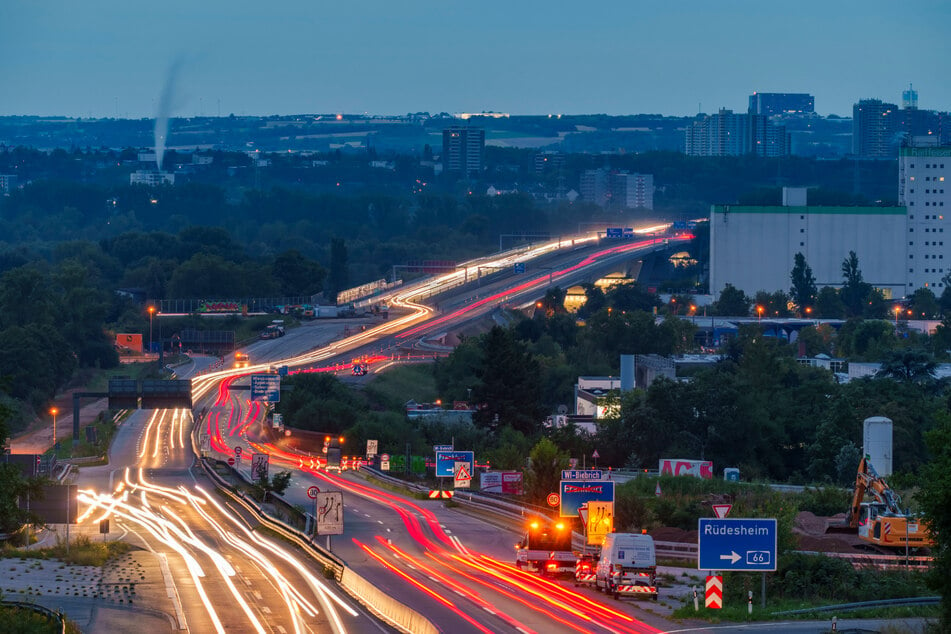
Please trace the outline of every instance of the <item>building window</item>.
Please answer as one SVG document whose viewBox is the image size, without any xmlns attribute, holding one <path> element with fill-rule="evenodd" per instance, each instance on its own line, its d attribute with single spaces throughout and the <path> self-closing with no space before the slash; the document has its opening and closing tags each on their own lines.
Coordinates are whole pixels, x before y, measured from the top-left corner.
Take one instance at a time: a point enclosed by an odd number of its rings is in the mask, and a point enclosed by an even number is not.
<svg viewBox="0 0 951 634">
<path fill-rule="evenodd" d="M 909 273 L 914 273 L 914 269 L 913 268 L 909 268 Z"/>
<path fill-rule="evenodd" d="M 800 229 L 800 232 L 803 233 L 804 233 L 804 229 Z"/>
<path fill-rule="evenodd" d="M 804 215 L 801 215 L 800 218 L 800 220 L 804 220 Z"/>
</svg>

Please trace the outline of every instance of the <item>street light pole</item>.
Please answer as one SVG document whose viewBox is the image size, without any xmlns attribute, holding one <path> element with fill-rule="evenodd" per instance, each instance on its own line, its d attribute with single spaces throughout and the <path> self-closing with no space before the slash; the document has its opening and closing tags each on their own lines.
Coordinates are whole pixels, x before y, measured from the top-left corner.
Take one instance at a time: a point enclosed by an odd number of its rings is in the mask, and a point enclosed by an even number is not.
<svg viewBox="0 0 951 634">
<path fill-rule="evenodd" d="M 53 420 L 52 433 L 52 447 L 55 454 L 56 440 L 56 417 L 59 410 L 55 407 L 51 407 L 50 411 Z"/>
<path fill-rule="evenodd" d="M 153 321 L 153 317 L 155 310 L 154 306 L 150 305 L 148 308 L 149 316 L 149 327 L 150 325 L 149 334 L 149 340 L 148 353 L 151 354 L 152 338 L 153 329 L 152 328 Z"/>
</svg>

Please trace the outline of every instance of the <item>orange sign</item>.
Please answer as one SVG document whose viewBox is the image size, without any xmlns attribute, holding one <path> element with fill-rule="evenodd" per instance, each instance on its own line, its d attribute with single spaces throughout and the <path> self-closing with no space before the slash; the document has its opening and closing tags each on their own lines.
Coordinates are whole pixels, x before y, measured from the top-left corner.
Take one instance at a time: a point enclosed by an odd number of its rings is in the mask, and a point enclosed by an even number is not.
<svg viewBox="0 0 951 634">
<path fill-rule="evenodd" d="M 143 351 L 143 343 L 141 334 L 128 334 L 120 333 L 116 335 L 116 346 L 119 350 L 121 352 L 127 349 L 136 354 L 141 354 Z"/>
</svg>

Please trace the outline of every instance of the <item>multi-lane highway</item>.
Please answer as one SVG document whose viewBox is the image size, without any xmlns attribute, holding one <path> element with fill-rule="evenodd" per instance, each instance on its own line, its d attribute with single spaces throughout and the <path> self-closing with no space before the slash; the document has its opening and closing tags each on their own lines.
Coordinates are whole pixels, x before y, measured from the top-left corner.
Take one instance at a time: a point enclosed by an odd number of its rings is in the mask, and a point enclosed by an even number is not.
<svg viewBox="0 0 951 634">
<path fill-rule="evenodd" d="M 300 328 L 295 335 L 254 345 L 251 368 L 204 372 L 193 382 L 196 407 L 206 412 L 199 432 L 209 434 L 212 454 L 233 458 L 235 446 L 270 454 L 271 469 L 290 468 L 295 474 L 287 496 L 292 504 L 308 505 L 305 489 L 312 485 L 345 492 L 345 534 L 334 539 L 333 550 L 354 570 L 391 597 L 412 606 L 443 631 L 476 632 L 657 632 L 643 619 L 658 620 L 629 605 L 604 601 L 601 596 L 524 573 L 511 565 L 517 532 L 433 503 L 416 501 L 371 487 L 359 477 L 329 473 L 262 439 L 263 409 L 247 400 L 248 391 L 232 390 L 249 374 L 280 364 L 300 368 L 341 364 L 368 350 L 393 351 L 429 333 L 478 318 L 502 304 L 517 304 L 537 299 L 550 284 L 570 285 L 596 266 L 603 267 L 663 246 L 660 239 L 648 238 L 600 247 L 592 245 L 582 252 L 552 244 L 463 267 L 458 271 L 406 287 L 376 301 L 387 301 L 399 314 L 340 340 L 325 329 Z M 195 632 L 230 631 L 373 631 L 382 627 L 288 546 L 257 535 L 239 509 L 229 507 L 193 465 L 190 412 L 161 410 L 135 413 L 121 429 L 111 452 L 109 469 L 84 470 L 80 482 L 86 522 L 111 515 L 165 562 L 179 626 Z M 534 258 L 545 258 L 545 263 L 527 267 L 528 274 L 479 279 L 479 269 L 499 269 Z M 439 303 L 439 311 L 421 300 Z"/>
</svg>

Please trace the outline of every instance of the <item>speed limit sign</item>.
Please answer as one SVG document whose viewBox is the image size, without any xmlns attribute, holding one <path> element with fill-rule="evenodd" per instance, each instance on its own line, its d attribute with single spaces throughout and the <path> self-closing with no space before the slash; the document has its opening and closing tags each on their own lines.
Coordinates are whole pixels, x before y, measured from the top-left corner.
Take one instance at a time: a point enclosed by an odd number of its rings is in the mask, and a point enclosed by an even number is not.
<svg viewBox="0 0 951 634">
<path fill-rule="evenodd" d="M 307 493 L 308 497 L 315 500 L 320 492 L 319 488 L 316 486 L 312 486 L 308 488 Z"/>
<path fill-rule="evenodd" d="M 560 499 L 558 493 L 550 493 L 547 497 L 547 502 L 549 506 L 555 507 L 559 505 Z"/>
</svg>

